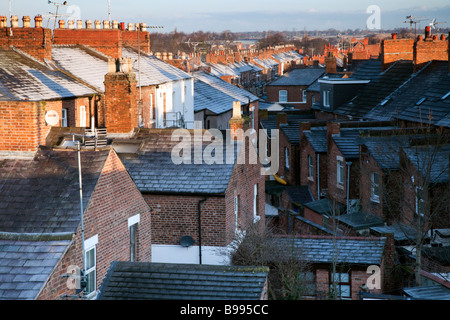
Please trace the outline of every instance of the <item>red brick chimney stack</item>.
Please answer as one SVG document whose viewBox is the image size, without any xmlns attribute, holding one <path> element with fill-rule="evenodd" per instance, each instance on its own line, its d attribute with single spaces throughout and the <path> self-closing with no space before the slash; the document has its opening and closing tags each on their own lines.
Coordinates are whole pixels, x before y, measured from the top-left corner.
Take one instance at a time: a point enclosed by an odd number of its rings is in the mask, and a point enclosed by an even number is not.
<svg viewBox="0 0 450 320">
<path fill-rule="evenodd" d="M 105 76 L 105 123 L 108 133 L 117 134 L 130 134 L 138 125 L 138 113 L 136 97 L 137 85 L 136 75 L 132 72 L 132 64 L 131 59 L 125 58 L 115 59 L 113 58 L 108 60 L 108 72 Z"/>
</svg>

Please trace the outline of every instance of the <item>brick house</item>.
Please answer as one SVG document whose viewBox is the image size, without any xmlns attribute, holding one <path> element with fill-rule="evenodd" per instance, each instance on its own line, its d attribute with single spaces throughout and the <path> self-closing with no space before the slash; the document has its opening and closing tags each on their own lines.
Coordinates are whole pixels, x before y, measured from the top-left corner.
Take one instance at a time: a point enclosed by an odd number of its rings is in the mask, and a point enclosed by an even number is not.
<svg viewBox="0 0 450 320">
<path fill-rule="evenodd" d="M 276 102 L 282 105 L 288 105 L 301 110 L 306 110 L 311 109 L 311 105 L 308 103 L 307 92 L 308 87 L 312 84 L 325 73 L 325 69 L 321 68 L 300 68 L 298 69 L 294 69 L 284 75 L 266 86 L 267 96 L 267 102 Z"/>
<path fill-rule="evenodd" d="M 336 298 L 344 300 L 359 300 L 361 292 L 368 290 L 372 293 L 380 293 L 391 290 L 393 285 L 391 272 L 396 260 L 395 255 L 392 235 L 387 235 L 383 237 L 339 237 L 335 239 L 331 236 L 317 235 L 304 235 L 286 238 L 279 236 L 278 241 L 284 243 L 286 247 L 293 246 L 300 249 L 299 258 L 310 265 L 310 271 L 304 275 L 309 284 L 306 299 L 327 299 L 333 297 L 333 282 L 336 285 Z M 369 267 L 374 268 L 379 276 L 376 282 L 370 276 Z M 336 272 L 332 271 L 332 264 L 336 262 Z M 332 241 L 336 241 L 335 248 Z M 335 277 L 333 281 L 333 273 Z"/>
<path fill-rule="evenodd" d="M 72 149 L 41 147 L 32 159 L 1 159 L 0 174 L 0 245 L 2 254 L 0 259 L 1 297 L 8 299 L 39 299 L 48 300 L 61 299 L 68 295 L 76 295 L 76 279 L 61 276 L 73 275 L 85 265 L 85 273 L 87 277 L 86 298 L 94 298 L 112 260 L 129 261 L 151 261 L 151 252 L 150 209 L 113 149 L 109 147 L 96 150 L 82 148 L 80 161 L 82 174 L 82 200 L 80 196 L 77 151 Z M 81 199 L 83 206 L 83 224 L 81 224 Z"/>
<path fill-rule="evenodd" d="M 114 145 L 132 178 L 152 210 L 152 262 L 183 263 L 228 264 L 227 248 L 237 236 L 256 223 L 262 228 L 265 224 L 264 203 L 265 176 L 261 174 L 262 165 L 258 162 L 241 164 L 231 156 L 225 145 L 219 144 L 217 151 L 223 150 L 216 160 L 209 164 L 206 158 L 199 158 L 199 153 L 206 154 L 209 143 L 201 139 L 207 139 L 209 131 L 197 130 L 186 130 L 182 132 L 182 141 L 187 142 L 184 146 L 183 154 L 188 162 L 175 163 L 171 156 L 175 149 L 178 157 L 180 150 L 180 132 L 172 129 L 156 130 L 148 130 L 140 129 L 131 141 L 115 139 Z M 125 151 L 121 153 L 121 149 L 134 143 L 136 152 Z M 171 139 L 175 134 L 175 140 Z"/>
<path fill-rule="evenodd" d="M 81 110 L 87 110 L 93 102 L 92 96 L 96 94 L 95 90 L 54 69 L 47 64 L 17 50 L 6 50 L 0 49 L 0 71 L 3 75 L 1 79 L 0 100 L 0 153 L 19 153 L 32 155 L 39 144 L 45 144 L 45 139 L 52 126 L 62 126 L 69 127 L 80 126 L 85 119 L 78 117 Z"/>
</svg>

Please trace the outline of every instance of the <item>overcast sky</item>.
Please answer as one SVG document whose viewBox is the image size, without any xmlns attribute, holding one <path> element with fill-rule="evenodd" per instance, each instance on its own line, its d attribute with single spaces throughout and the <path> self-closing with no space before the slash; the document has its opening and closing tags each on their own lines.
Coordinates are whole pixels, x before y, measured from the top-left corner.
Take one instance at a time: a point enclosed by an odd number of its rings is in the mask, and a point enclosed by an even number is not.
<svg viewBox="0 0 450 320">
<path fill-rule="evenodd" d="M 377 1 L 359 0 L 318 0 L 312 1 L 290 0 L 229 0 L 225 1 L 175 0 L 165 1 L 143 0 L 110 0 L 111 19 L 123 22 L 144 22 L 152 26 L 163 26 L 165 29 L 154 29 L 160 32 L 172 32 L 176 27 L 178 31 L 191 32 L 201 30 L 219 32 L 226 30 L 237 32 L 241 31 L 296 30 L 322 30 L 333 28 L 340 30 L 361 28 L 366 30 L 369 20 L 373 28 L 378 25 L 383 29 L 387 29 L 410 26 L 404 22 L 407 15 L 429 19 L 420 23 L 421 28 L 425 27 L 434 18 L 441 23 L 436 27 L 450 27 L 450 2 L 446 0 L 381 0 Z M 77 18 L 95 20 L 101 20 L 108 19 L 108 0 L 69 0 L 66 6 L 59 6 L 59 12 L 67 15 L 62 19 Z M 0 14 L 9 16 L 9 3 L 11 2 L 12 14 L 20 17 L 27 15 L 33 17 L 38 14 L 45 15 L 56 12 L 56 5 L 44 0 L 0 0 Z M 374 11 L 367 12 L 367 8 L 374 5 L 379 8 L 379 15 Z M 64 1 L 57 0 L 53 3 L 61 3 Z"/>
</svg>

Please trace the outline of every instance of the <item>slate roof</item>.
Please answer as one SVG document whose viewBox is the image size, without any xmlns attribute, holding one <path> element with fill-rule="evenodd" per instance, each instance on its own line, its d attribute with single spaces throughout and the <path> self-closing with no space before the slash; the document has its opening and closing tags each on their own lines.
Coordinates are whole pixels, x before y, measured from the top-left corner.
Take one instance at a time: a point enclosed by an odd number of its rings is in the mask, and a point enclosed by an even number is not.
<svg viewBox="0 0 450 320">
<path fill-rule="evenodd" d="M 293 127 L 298 126 L 300 122 L 304 122 L 308 121 L 315 120 L 315 115 L 306 113 L 304 114 L 297 114 L 288 114 L 288 123 Z M 261 129 L 267 130 L 267 133 L 270 139 L 271 136 L 271 130 L 277 129 L 277 118 L 276 114 L 270 114 L 266 119 L 260 119 Z M 295 140 L 300 138 L 296 137 L 296 133 L 294 132 L 295 128 L 289 128 L 285 131 Z M 299 135 L 299 128 L 297 131 L 297 135 Z"/>
<path fill-rule="evenodd" d="M 340 133 L 331 136 L 335 143 L 338 148 L 346 159 L 354 159 L 359 158 L 359 149 L 360 135 L 365 132 L 372 130 L 391 130 L 393 127 L 360 127 L 354 128 L 341 128 Z"/>
<path fill-rule="evenodd" d="M 327 130 L 326 126 L 321 126 L 323 127 L 312 127 L 308 130 L 303 131 L 303 134 L 317 153 L 326 153 L 327 151 Z"/>
<path fill-rule="evenodd" d="M 266 280 L 269 271 L 267 267 L 224 266 L 152 263 L 138 262 L 124 262 L 114 261 L 111 266 L 99 291 L 97 300 L 220 300 L 259 300 L 263 293 Z"/>
<path fill-rule="evenodd" d="M 77 45 L 67 45 L 63 46 L 53 46 L 52 52 L 53 59 L 58 66 L 101 91 L 104 92 L 104 84 L 105 76 L 108 72 L 108 57 L 103 54 L 85 46 Z M 140 65 L 141 71 L 139 76 L 138 61 L 139 54 L 131 48 L 123 47 L 122 54 L 124 58 L 131 58 L 133 63 L 133 70 L 136 74 L 136 78 L 141 86 L 148 86 L 162 84 L 169 82 L 193 78 L 189 74 L 151 55 L 146 54 L 142 52 Z"/>
<path fill-rule="evenodd" d="M 228 186 L 231 175 L 235 165 L 235 161 L 238 151 L 234 150 L 233 158 L 227 152 L 224 144 L 222 163 L 216 163 L 208 164 L 204 156 L 201 163 L 197 164 L 197 153 L 194 144 L 194 135 L 191 131 L 192 142 L 186 147 L 191 151 L 190 164 L 175 164 L 172 158 L 172 151 L 174 147 L 180 144 L 180 141 L 171 141 L 172 130 L 150 130 L 143 143 L 142 149 L 138 155 L 119 155 L 135 183 L 141 192 L 148 193 L 189 194 L 200 194 L 223 195 Z M 203 144 L 202 150 L 210 143 Z"/>
<path fill-rule="evenodd" d="M 450 76 L 448 72 L 448 62 L 444 61 L 434 61 L 429 63 L 421 70 L 412 75 L 407 82 L 390 95 L 390 100 L 382 106 L 379 104 L 365 116 L 368 119 L 383 120 L 400 119 L 415 122 L 422 122 L 436 124 L 442 119 L 445 119 L 450 113 L 450 96 L 445 99 L 441 99 L 450 91 Z M 416 104 L 423 98 L 427 99 L 419 105 Z"/>
<path fill-rule="evenodd" d="M 249 101 L 252 102 L 258 101 L 260 98 L 257 96 L 246 90 L 233 85 L 213 75 L 209 74 L 205 72 L 200 71 L 194 73 L 194 78 L 208 84 L 216 89 L 221 91 L 227 94 L 232 97 L 237 101 L 241 101 L 243 103 L 248 104 Z"/>
<path fill-rule="evenodd" d="M 382 65 L 381 60 L 377 59 L 370 59 L 363 62 L 362 62 L 356 67 L 354 71 L 349 78 L 353 79 L 364 80 L 374 80 L 378 78 L 382 73 Z"/>
<path fill-rule="evenodd" d="M 92 49 L 79 45 L 54 45 L 52 48 L 52 59 L 59 68 L 63 69 L 94 87 L 100 92 L 104 92 L 105 90 L 104 84 L 105 76 L 108 72 L 108 57 Z"/>
<path fill-rule="evenodd" d="M 57 151 L 40 148 L 32 160 L 20 160 L 14 159 L 0 160 L 0 232 L 17 233 L 49 234 L 60 233 L 74 233 L 80 222 L 78 163 L 76 151 Z M 81 151 L 81 158 L 84 208 L 86 208 L 110 151 L 109 149 L 100 151 Z"/>
<path fill-rule="evenodd" d="M 449 169 L 450 149 L 450 145 L 443 145 L 441 146 L 412 146 L 408 148 L 404 148 L 403 150 L 411 162 L 420 173 L 425 177 L 429 177 L 429 183 L 444 183 L 449 182 Z"/>
<path fill-rule="evenodd" d="M 26 300 L 35 299 L 58 261 L 62 256 L 71 240 L 47 241 L 31 241 L 9 240 L 0 240 L 0 300 Z"/>
<path fill-rule="evenodd" d="M 349 116 L 356 118 L 363 118 L 377 105 L 381 102 L 406 81 L 407 81 L 413 72 L 413 63 L 410 61 L 399 60 L 386 70 L 377 78 L 368 83 L 366 86 L 359 91 L 357 96 L 349 102 L 337 108 L 334 112 L 338 114 Z"/>
<path fill-rule="evenodd" d="M 309 186 L 302 186 L 298 185 L 300 186 L 286 186 L 286 190 L 291 201 L 293 203 L 296 205 L 302 205 L 310 202 L 314 199 L 313 198 L 312 194 L 309 188 Z"/>
<path fill-rule="evenodd" d="M 384 252 L 385 238 L 343 237 L 336 237 L 336 246 L 334 246 L 333 237 L 325 236 L 307 236 L 296 238 L 287 238 L 279 239 L 280 242 L 287 246 L 293 246 L 299 249 L 301 258 L 312 263 L 321 263 L 328 264 L 333 262 L 333 256 L 336 256 L 337 263 L 356 264 L 380 264 Z M 338 248 L 337 250 L 333 248 Z"/>
<path fill-rule="evenodd" d="M 41 62 L 27 55 L 16 50 L 0 50 L 0 101 L 40 101 L 56 99 L 71 98 L 90 95 L 96 92 L 96 91 L 68 76 L 51 65 Z"/>
<path fill-rule="evenodd" d="M 341 215 L 336 217 L 337 220 L 349 226 L 355 230 L 367 229 L 374 226 L 383 226 L 384 224 L 383 220 L 379 217 L 375 215 L 369 213 L 363 212 L 355 212 Z"/>
<path fill-rule="evenodd" d="M 403 292 L 408 296 L 415 299 L 424 300 L 450 300 L 450 289 L 445 287 L 441 285 L 432 285 L 428 286 L 422 286 L 406 288 L 403 288 Z"/>
<path fill-rule="evenodd" d="M 251 102 L 259 101 L 259 98 L 244 89 L 232 85 L 221 79 L 203 72 L 198 72 L 194 74 L 194 111 L 198 112 L 203 110 L 207 110 L 216 114 L 220 114 L 232 110 L 234 101 L 240 101 L 243 106 Z"/>
<path fill-rule="evenodd" d="M 301 68 L 297 69 L 294 69 L 284 75 L 278 79 L 267 85 L 269 86 L 308 86 L 310 85 L 319 78 L 325 73 L 325 69 L 321 68 Z"/>
<path fill-rule="evenodd" d="M 335 214 L 337 215 L 344 212 L 344 205 L 340 204 L 341 203 L 335 202 L 334 203 L 330 200 L 325 198 L 323 199 L 317 200 L 309 202 L 304 204 L 304 206 L 318 213 L 329 216 L 333 216 Z"/>
<path fill-rule="evenodd" d="M 408 241 L 406 242 L 416 239 L 417 235 L 417 234 L 414 228 L 403 224 L 401 223 L 397 223 L 393 225 L 383 226 L 374 226 L 369 228 L 376 233 L 381 235 L 383 234 L 390 233 L 394 234 L 394 238 L 396 241 L 403 242 Z"/>
</svg>

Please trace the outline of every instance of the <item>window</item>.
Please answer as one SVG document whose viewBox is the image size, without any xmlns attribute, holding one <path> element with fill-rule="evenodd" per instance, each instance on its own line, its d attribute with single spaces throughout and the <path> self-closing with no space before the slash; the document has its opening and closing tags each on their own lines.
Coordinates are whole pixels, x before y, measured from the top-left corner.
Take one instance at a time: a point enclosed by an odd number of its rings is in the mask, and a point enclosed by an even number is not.
<svg viewBox="0 0 450 320">
<path fill-rule="evenodd" d="M 86 127 L 86 110 L 85 106 L 80 106 L 80 127 Z"/>
<path fill-rule="evenodd" d="M 85 241 L 85 262 L 86 268 L 85 273 L 87 284 L 85 291 L 85 295 L 89 298 L 94 297 L 96 290 L 96 246 L 98 243 L 98 237 L 97 235 L 90 238 Z"/>
<path fill-rule="evenodd" d="M 301 284 L 304 288 L 304 295 L 311 296 L 317 295 L 316 294 L 316 287 L 315 272 L 309 271 L 305 272 L 300 272 L 299 277 Z"/>
<path fill-rule="evenodd" d="M 156 111 L 155 104 L 153 102 L 153 94 L 150 94 L 150 110 L 151 114 L 150 118 L 153 120 L 157 119 L 156 118 Z"/>
<path fill-rule="evenodd" d="M 255 184 L 254 187 L 254 191 L 253 216 L 254 220 L 252 221 L 255 223 L 260 220 L 259 214 L 258 211 L 258 184 Z"/>
<path fill-rule="evenodd" d="M 66 110 L 64 107 L 61 111 L 62 116 L 61 117 L 61 126 L 64 127 L 68 127 L 67 108 Z"/>
<path fill-rule="evenodd" d="M 133 216 L 128 219 L 128 225 L 130 232 L 130 260 L 131 262 L 138 261 L 137 249 L 138 245 L 138 227 L 140 219 L 140 214 Z"/>
<path fill-rule="evenodd" d="M 309 178 L 313 179 L 314 173 L 314 168 L 313 157 L 309 155 L 308 156 L 308 178 Z"/>
<path fill-rule="evenodd" d="M 423 188 L 416 186 L 416 193 L 415 198 L 416 206 L 415 204 L 416 210 L 416 215 L 422 217 L 424 216 L 424 197 Z"/>
<path fill-rule="evenodd" d="M 334 280 L 331 276 L 330 279 L 330 292 L 333 288 L 333 283 L 335 283 L 336 284 L 337 296 L 341 298 L 350 298 L 351 296 L 350 281 L 350 274 L 348 273 L 342 273 L 336 272 L 334 275 Z"/>
<path fill-rule="evenodd" d="M 374 172 L 371 176 L 371 200 L 375 202 L 379 202 L 379 191 L 380 178 L 379 174 Z"/>
<path fill-rule="evenodd" d="M 234 205 L 235 221 L 235 232 L 239 231 L 238 230 L 238 220 L 239 204 L 239 196 L 235 196 L 234 199 Z"/>
<path fill-rule="evenodd" d="M 340 185 L 344 185 L 344 169 L 343 160 L 338 160 L 337 163 L 337 183 Z"/>
<path fill-rule="evenodd" d="M 288 169 L 290 168 L 289 157 L 289 148 L 285 147 L 285 168 Z"/>
<path fill-rule="evenodd" d="M 311 97 L 312 104 L 314 104 L 316 102 L 316 98 L 313 94 Z"/>
<path fill-rule="evenodd" d="M 305 103 L 307 102 L 307 92 L 308 91 L 304 90 L 302 92 L 302 102 Z"/>
<path fill-rule="evenodd" d="M 287 97 L 287 90 L 280 90 L 279 93 L 279 102 L 282 103 L 286 103 L 288 102 Z"/>
<path fill-rule="evenodd" d="M 328 107 L 330 106 L 330 100 L 329 102 L 330 95 L 330 91 L 326 90 L 327 91 L 323 91 L 323 106 Z"/>
</svg>

